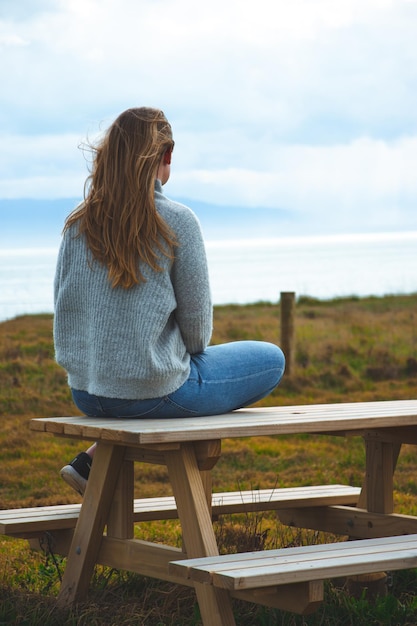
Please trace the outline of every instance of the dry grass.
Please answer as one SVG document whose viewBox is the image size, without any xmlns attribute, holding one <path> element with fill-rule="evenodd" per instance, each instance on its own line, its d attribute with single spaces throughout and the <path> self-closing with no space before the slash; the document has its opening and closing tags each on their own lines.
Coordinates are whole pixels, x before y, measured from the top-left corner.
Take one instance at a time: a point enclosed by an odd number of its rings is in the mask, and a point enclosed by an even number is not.
<svg viewBox="0 0 417 626">
<path fill-rule="evenodd" d="M 259 405 L 286 405 L 350 401 L 414 398 L 417 379 L 417 295 L 380 298 L 347 299 L 324 302 L 303 298 L 298 301 L 296 309 L 296 365 L 294 375 L 286 378 L 272 395 Z M 27 423 L 31 417 L 77 414 L 67 387 L 65 373 L 53 362 L 52 319 L 50 315 L 20 317 L 0 324 L 0 411 L 2 418 L 0 480 L 0 509 L 80 501 L 58 477 L 59 468 L 79 450 L 79 442 L 30 433 Z M 0 608 L 21 604 L 21 611 L 38 611 L 42 624 L 197 624 L 193 594 L 124 574 L 111 575 L 105 570 L 98 570 L 93 590 L 101 607 L 111 604 L 113 618 L 92 603 L 76 615 L 68 613 L 58 622 L 44 620 L 53 607 L 48 604 L 58 590 L 59 582 L 54 563 L 46 562 L 42 555 L 29 553 L 26 543 L 2 538 L 0 542 L 0 583 L 3 593 Z M 224 454 L 213 471 L 214 491 L 304 485 L 337 482 L 360 486 L 364 469 L 364 451 L 361 439 L 352 439 L 348 446 L 338 437 L 285 436 L 225 441 L 223 448 Z M 215 311 L 214 343 L 251 338 L 279 343 L 279 306 L 260 302 L 256 305 L 218 307 Z M 301 536 L 280 526 L 273 516 L 222 518 L 217 527 L 219 543 L 237 550 L 254 542 L 264 548 L 295 542 L 321 540 L 313 534 Z M 417 462 L 414 447 L 404 446 L 396 474 L 395 493 L 396 507 L 399 512 L 417 515 Z M 138 497 L 171 493 L 166 471 L 163 467 L 137 464 L 135 489 Z M 182 535 L 177 521 L 140 525 L 135 532 L 142 538 L 179 544 Z M 268 613 L 256 613 L 256 619 L 246 605 L 244 624 L 279 623 L 269 620 Z M 38 624 L 35 612 L 27 623 L 9 609 L 14 621 L 6 622 L 0 613 L 0 623 Z M 32 608 L 24 599 L 39 593 L 44 595 Z M 114 594 L 123 600 L 125 614 L 113 599 Z M 289 624 L 303 623 L 295 621 L 278 622 Z M 141 597 L 138 609 L 138 592 Z"/>
<path fill-rule="evenodd" d="M 417 295 L 380 298 L 336 300 L 327 303 L 302 298 L 296 306 L 296 366 L 294 375 L 286 378 L 270 397 L 257 404 L 270 405 L 290 405 L 308 403 L 414 398 L 417 379 Z M 63 462 L 73 456 L 79 449 L 79 442 L 29 433 L 28 422 L 31 417 L 78 414 L 71 399 L 64 372 L 53 362 L 52 319 L 50 315 L 20 317 L 0 324 L 0 399 L 3 418 L 0 439 L 3 462 L 0 466 L 0 508 L 64 503 L 75 500 L 73 492 L 56 477 Z M 361 441 L 354 441 L 348 448 L 338 438 L 288 436 L 225 441 L 223 456 L 214 471 L 215 490 L 219 491 L 241 485 L 242 489 L 325 482 L 336 476 L 352 484 L 360 484 L 364 459 Z M 251 337 L 279 343 L 279 306 L 261 303 L 257 305 L 217 307 L 215 311 L 214 343 Z M 166 471 L 164 467 L 141 465 L 137 471 L 137 490 L 145 496 L 166 493 L 169 487 Z M 398 488 L 404 495 L 417 490 L 413 453 L 405 448 L 398 474 Z M 337 459 L 337 472 L 333 465 L 331 459 Z"/>
</svg>

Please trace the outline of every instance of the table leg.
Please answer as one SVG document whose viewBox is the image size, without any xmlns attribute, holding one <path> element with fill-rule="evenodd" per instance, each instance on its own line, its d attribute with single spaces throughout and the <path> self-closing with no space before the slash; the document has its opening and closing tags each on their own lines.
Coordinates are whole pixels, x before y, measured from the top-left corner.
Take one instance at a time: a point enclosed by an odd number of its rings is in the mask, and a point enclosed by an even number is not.
<svg viewBox="0 0 417 626">
<path fill-rule="evenodd" d="M 134 535 L 134 465 L 132 460 L 125 460 L 122 464 L 119 473 L 119 477 L 115 489 L 109 513 L 107 524 L 107 536 L 120 539 L 132 539 Z"/>
<path fill-rule="evenodd" d="M 167 451 L 166 460 L 169 476 L 175 497 L 188 558 L 193 558 L 201 556 L 213 556 L 218 555 L 218 549 L 203 483 L 197 462 L 194 448 L 192 444 L 184 444 L 179 450 Z M 230 597 L 227 591 L 208 585 L 196 583 L 195 588 L 203 622 L 206 626 L 235 626 Z"/>
<path fill-rule="evenodd" d="M 368 512 L 392 514 L 394 509 L 393 496 L 393 478 L 401 447 L 401 443 L 382 440 L 379 433 L 369 433 L 364 437 L 366 450 L 366 466 L 365 477 L 360 497 L 358 503 L 358 508 L 365 508 Z M 370 576 L 366 574 L 348 578 L 348 584 L 355 588 L 357 593 L 368 588 L 368 593 L 377 586 L 378 593 L 382 593 L 385 587 L 386 575 L 384 571 Z M 374 577 L 379 575 L 379 579 Z"/>
<path fill-rule="evenodd" d="M 366 508 L 369 512 L 380 513 L 393 513 L 393 477 L 401 447 L 401 443 L 390 441 L 386 441 L 382 440 L 379 434 L 370 434 L 365 436 L 366 456 L 366 471 L 364 484 L 358 504 L 358 508 Z"/>
<path fill-rule="evenodd" d="M 202 481 L 206 496 L 206 499 L 210 516 L 212 517 L 212 473 L 210 469 L 206 471 L 200 471 Z"/>
<path fill-rule="evenodd" d="M 125 453 L 125 448 L 99 442 L 96 451 L 92 467 L 78 521 L 76 526 L 58 599 L 58 604 L 65 607 L 76 601 L 80 601 L 86 595 L 96 561 L 104 529 L 112 502 L 116 484 Z"/>
</svg>

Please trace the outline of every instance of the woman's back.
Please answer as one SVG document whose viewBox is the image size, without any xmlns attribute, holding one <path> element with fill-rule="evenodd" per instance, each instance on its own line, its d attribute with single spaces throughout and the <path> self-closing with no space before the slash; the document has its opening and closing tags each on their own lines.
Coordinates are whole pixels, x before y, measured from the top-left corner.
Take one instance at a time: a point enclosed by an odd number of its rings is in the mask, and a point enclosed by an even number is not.
<svg viewBox="0 0 417 626">
<path fill-rule="evenodd" d="M 209 343 L 212 327 L 212 309 L 204 244 L 199 224 L 195 216 L 188 208 L 169 200 L 163 195 L 160 180 L 155 183 L 155 202 L 158 213 L 176 236 L 177 243 L 174 260 L 159 253 L 158 262 L 162 271 L 154 270 L 142 262 L 141 271 L 145 280 L 128 288 L 111 286 L 106 266 L 92 259 L 84 236 L 77 237 L 77 223 L 73 224 L 65 233 L 58 260 L 55 282 L 55 319 L 54 328 L 57 362 L 67 370 L 71 387 L 86 390 L 96 395 L 121 398 L 145 398 L 168 394 L 178 388 L 186 379 L 189 373 L 189 355 L 204 350 Z"/>
</svg>

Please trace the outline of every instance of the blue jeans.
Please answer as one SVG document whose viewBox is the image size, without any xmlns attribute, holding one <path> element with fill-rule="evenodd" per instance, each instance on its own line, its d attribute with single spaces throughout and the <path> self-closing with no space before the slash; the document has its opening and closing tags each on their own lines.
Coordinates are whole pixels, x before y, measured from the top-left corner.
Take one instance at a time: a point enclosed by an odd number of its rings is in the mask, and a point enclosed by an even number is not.
<svg viewBox="0 0 417 626">
<path fill-rule="evenodd" d="M 211 415 L 226 413 L 252 404 L 269 394 L 279 383 L 283 375 L 285 367 L 285 358 L 280 348 L 273 344 L 259 341 L 239 341 L 208 347 L 204 352 L 191 356 L 191 370 L 187 381 L 176 391 L 164 397 L 141 400 L 127 400 L 95 396 L 83 391 L 72 389 L 72 393 L 75 404 L 87 416 L 132 418 L 172 418 Z"/>
</svg>

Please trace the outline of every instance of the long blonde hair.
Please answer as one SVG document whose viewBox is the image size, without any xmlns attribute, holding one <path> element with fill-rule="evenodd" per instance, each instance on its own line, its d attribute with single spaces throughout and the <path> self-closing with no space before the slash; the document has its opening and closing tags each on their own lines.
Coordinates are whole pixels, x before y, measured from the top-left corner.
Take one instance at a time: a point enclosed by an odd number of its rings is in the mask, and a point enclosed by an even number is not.
<svg viewBox="0 0 417 626">
<path fill-rule="evenodd" d="M 79 235 L 84 234 L 93 258 L 108 268 L 109 281 L 113 287 L 129 288 L 146 280 L 140 269 L 140 262 L 147 263 L 154 271 L 161 271 L 160 254 L 172 259 L 176 243 L 174 234 L 156 210 L 154 198 L 154 185 L 160 163 L 165 153 L 172 151 L 174 144 L 171 127 L 162 111 L 154 108 L 142 107 L 125 110 L 113 123 L 98 146 L 92 148 L 95 154 L 91 173 L 86 182 L 84 193 L 84 201 L 67 219 L 64 231 L 77 221 Z"/>
</svg>

